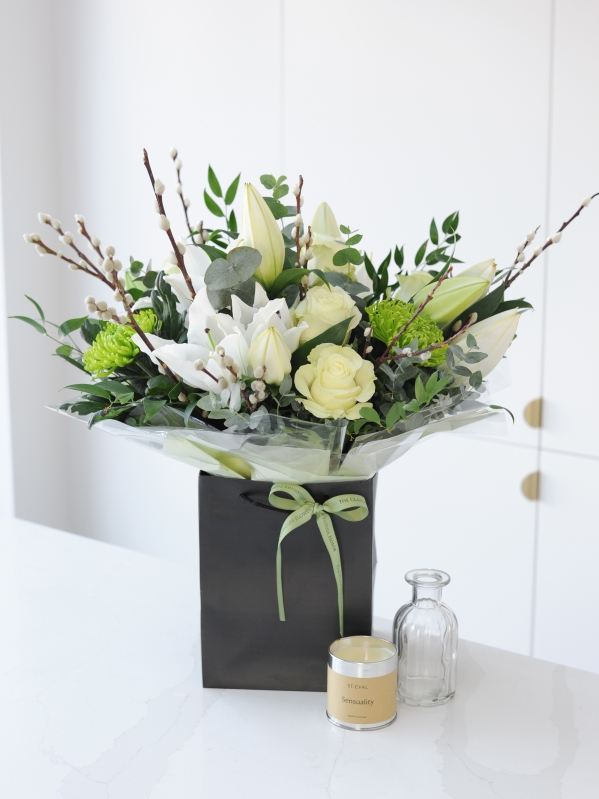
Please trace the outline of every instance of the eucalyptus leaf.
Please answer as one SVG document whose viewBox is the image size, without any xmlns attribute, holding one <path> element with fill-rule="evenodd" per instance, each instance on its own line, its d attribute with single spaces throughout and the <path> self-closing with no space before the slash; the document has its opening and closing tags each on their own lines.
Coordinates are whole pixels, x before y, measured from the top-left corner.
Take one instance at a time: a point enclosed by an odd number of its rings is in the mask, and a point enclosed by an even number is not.
<svg viewBox="0 0 599 799">
<path fill-rule="evenodd" d="M 208 288 L 212 290 L 231 288 L 249 279 L 260 265 L 262 258 L 261 254 L 253 248 L 240 246 L 234 249 L 227 255 L 226 259 L 222 258 L 212 261 L 205 274 L 205 282 Z"/>
<path fill-rule="evenodd" d="M 271 190 L 275 188 L 277 182 L 275 177 L 270 174 L 265 174 L 260 176 L 260 181 L 267 189 Z"/>
</svg>

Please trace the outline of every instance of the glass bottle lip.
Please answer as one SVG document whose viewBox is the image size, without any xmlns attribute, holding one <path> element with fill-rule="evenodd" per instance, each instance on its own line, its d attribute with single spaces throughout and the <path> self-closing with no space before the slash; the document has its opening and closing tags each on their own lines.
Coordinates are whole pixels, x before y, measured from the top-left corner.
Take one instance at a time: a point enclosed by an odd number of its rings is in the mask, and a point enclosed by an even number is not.
<svg viewBox="0 0 599 799">
<path fill-rule="evenodd" d="M 448 573 L 435 569 L 416 569 L 406 572 L 405 579 L 410 585 L 422 588 L 436 589 L 441 588 L 449 584 L 451 578 Z"/>
</svg>

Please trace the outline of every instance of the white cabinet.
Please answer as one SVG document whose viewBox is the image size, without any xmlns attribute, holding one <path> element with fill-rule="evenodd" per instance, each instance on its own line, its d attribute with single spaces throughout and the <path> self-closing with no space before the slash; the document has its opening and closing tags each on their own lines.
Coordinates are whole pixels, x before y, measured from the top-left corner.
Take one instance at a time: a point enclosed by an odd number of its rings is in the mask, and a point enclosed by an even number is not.
<svg viewBox="0 0 599 799">
<path fill-rule="evenodd" d="M 562 242 L 549 250 L 544 375 L 545 421 L 542 437 L 543 447 L 562 451 L 582 453 L 599 458 L 599 418 L 595 406 L 595 398 L 599 392 L 599 376 L 597 346 L 597 306 L 599 294 L 599 254 L 596 246 L 599 233 L 599 197 L 564 232 Z M 599 191 L 599 102 L 598 98 L 599 52 L 596 44 L 599 27 L 599 4 L 585 0 L 558 0 L 556 23 L 550 206 L 551 225 L 555 229 L 576 210 L 582 198 Z"/>
<path fill-rule="evenodd" d="M 536 592 L 535 636 L 533 654 L 538 657 L 589 671 L 599 672 L 599 595 L 598 591 L 599 559 L 599 505 L 597 495 L 599 483 L 599 461 L 587 458 L 542 452 L 541 462 L 542 476 L 539 512 L 538 565 Z"/>
<path fill-rule="evenodd" d="M 378 560 L 375 585 L 375 615 L 390 618 L 411 596 L 403 575 L 412 568 L 430 567 L 446 570 L 453 580 L 444 591 L 444 598 L 457 615 L 461 637 L 526 654 L 530 651 L 532 591 L 534 553 L 535 503 L 526 500 L 519 489 L 525 475 L 536 468 L 536 451 L 452 434 L 440 434 L 418 445 L 398 461 L 380 473 L 377 494 L 376 538 Z"/>
</svg>

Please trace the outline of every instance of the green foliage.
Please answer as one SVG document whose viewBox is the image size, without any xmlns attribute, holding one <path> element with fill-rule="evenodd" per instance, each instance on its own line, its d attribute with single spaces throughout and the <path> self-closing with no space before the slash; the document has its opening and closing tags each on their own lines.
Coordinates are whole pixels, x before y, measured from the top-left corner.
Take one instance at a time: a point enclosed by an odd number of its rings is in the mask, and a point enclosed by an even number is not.
<svg viewBox="0 0 599 799">
<path fill-rule="evenodd" d="M 209 194 L 207 189 L 204 190 L 204 201 L 207 208 L 213 215 L 220 219 L 224 219 L 227 229 L 223 231 L 214 231 L 210 236 L 215 235 L 215 238 L 218 242 L 218 234 L 222 232 L 236 238 L 237 229 L 237 222 L 234 211 L 229 209 L 236 197 L 240 179 L 240 173 L 234 179 L 223 194 L 223 191 L 220 183 L 213 168 L 209 165 L 208 170 L 208 182 L 210 189 L 217 199 L 216 199 Z M 222 200 L 222 206 L 218 201 Z"/>
<path fill-rule="evenodd" d="M 253 248 L 240 246 L 234 249 L 224 258 L 213 260 L 205 273 L 205 282 L 207 287 L 214 292 L 223 289 L 229 289 L 246 281 L 252 277 L 262 260 L 261 254 Z"/>
</svg>

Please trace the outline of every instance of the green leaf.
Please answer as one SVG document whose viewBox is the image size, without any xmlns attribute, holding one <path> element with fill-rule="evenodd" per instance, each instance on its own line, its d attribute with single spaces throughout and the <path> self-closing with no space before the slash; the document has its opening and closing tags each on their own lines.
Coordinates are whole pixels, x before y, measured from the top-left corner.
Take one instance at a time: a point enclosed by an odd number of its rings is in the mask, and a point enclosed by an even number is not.
<svg viewBox="0 0 599 799">
<path fill-rule="evenodd" d="M 388 430 L 395 425 L 400 418 L 405 420 L 405 414 L 404 407 L 403 403 L 396 402 L 390 409 L 387 415 L 386 420 L 386 426 Z"/>
<path fill-rule="evenodd" d="M 328 276 L 329 275 L 334 273 L 326 273 L 320 269 L 312 269 L 311 272 L 317 275 L 330 290 L 331 286 Z"/>
<path fill-rule="evenodd" d="M 455 361 L 454 356 L 450 349 L 448 348 L 446 352 L 446 362 L 449 368 L 453 370 L 455 367 Z"/>
<path fill-rule="evenodd" d="M 147 395 L 167 395 L 176 384 L 172 379 L 165 375 L 157 375 L 149 380 L 147 384 Z"/>
<path fill-rule="evenodd" d="M 162 409 L 166 403 L 166 399 L 159 400 L 146 397 L 142 401 L 144 408 L 145 412 L 144 423 L 147 422 L 162 410 Z"/>
<path fill-rule="evenodd" d="M 462 348 L 457 344 L 450 344 L 448 348 L 457 360 L 459 361 L 463 360 L 464 356 L 464 352 Z"/>
<path fill-rule="evenodd" d="M 500 303 L 497 307 L 495 313 L 498 314 L 503 312 L 509 310 L 517 308 L 523 308 L 532 309 L 533 307 L 531 304 L 523 299 L 517 299 L 513 300 L 508 300 Z"/>
<path fill-rule="evenodd" d="M 238 226 L 237 221 L 234 210 L 232 210 L 229 219 L 228 223 L 230 231 L 234 233 L 238 233 Z"/>
<path fill-rule="evenodd" d="M 482 372 L 478 371 L 474 373 L 469 377 L 469 384 L 475 389 L 479 388 L 482 383 Z"/>
<path fill-rule="evenodd" d="M 513 414 L 509 409 L 499 405 L 490 405 L 489 407 L 493 409 L 500 409 L 505 411 L 509 414 L 512 419 L 512 420 L 515 425 L 515 419 Z"/>
<path fill-rule="evenodd" d="M 404 261 L 404 248 L 399 249 L 396 245 L 394 253 L 394 260 L 396 264 L 400 269 L 403 265 Z"/>
<path fill-rule="evenodd" d="M 186 407 L 183 416 L 184 422 L 184 426 L 187 427 L 189 426 L 189 420 L 192 414 L 198 403 L 199 399 L 197 399 L 189 403 Z"/>
<path fill-rule="evenodd" d="M 482 352 L 469 352 L 464 355 L 464 359 L 463 359 L 465 363 L 472 364 L 477 363 L 487 358 L 487 354 Z"/>
<path fill-rule="evenodd" d="M 150 271 L 145 274 L 143 278 L 143 282 L 144 286 L 148 289 L 154 289 L 156 282 L 158 273 L 154 271 Z"/>
<path fill-rule="evenodd" d="M 212 167 L 209 164 L 208 171 L 208 180 L 210 187 L 212 191 L 218 198 L 222 198 L 222 190 L 219 182 Z"/>
<path fill-rule="evenodd" d="M 473 349 L 477 348 L 477 344 L 476 339 L 473 334 L 469 333 L 468 333 L 466 341 L 467 345 L 470 349 Z"/>
<path fill-rule="evenodd" d="M 360 409 L 360 416 L 370 422 L 380 425 L 381 423 L 380 417 L 377 411 L 374 408 L 367 407 Z"/>
<path fill-rule="evenodd" d="M 369 290 L 367 287 L 360 283 L 352 280 L 349 276 L 342 273 L 332 272 L 326 272 L 326 278 L 329 284 L 333 286 L 339 286 L 351 295 L 355 295 L 365 293 Z M 316 273 L 320 273 L 322 270 L 311 270 Z"/>
<path fill-rule="evenodd" d="M 110 400 L 111 396 L 110 392 L 106 389 L 99 387 L 94 384 L 72 384 L 65 387 L 63 390 L 69 389 Z"/>
<path fill-rule="evenodd" d="M 351 319 L 348 318 L 333 326 L 322 333 L 301 345 L 292 355 L 292 366 L 294 370 L 307 363 L 309 355 L 314 348 L 320 344 L 327 343 L 335 345 L 343 345 L 344 343 Z"/>
<path fill-rule="evenodd" d="M 20 320 L 30 325 L 42 335 L 46 335 L 47 333 L 44 327 L 37 321 L 25 316 L 16 316 L 12 316 L 8 318 L 16 319 Z"/>
<path fill-rule="evenodd" d="M 197 245 L 209 255 L 211 261 L 218 259 L 222 259 L 225 254 L 222 250 L 215 247 L 211 245 L 204 244 L 200 245 Z"/>
<path fill-rule="evenodd" d="M 471 370 L 464 366 L 453 366 L 455 367 L 450 367 L 452 372 L 457 375 L 466 377 L 470 377 L 472 374 Z"/>
<path fill-rule="evenodd" d="M 357 235 L 353 235 L 345 242 L 347 246 L 352 246 L 358 244 L 363 238 L 364 237 L 360 234 L 355 234 Z"/>
<path fill-rule="evenodd" d="M 44 313 L 40 305 L 32 298 L 27 295 L 25 295 L 25 296 L 35 307 L 43 323 L 47 322 L 46 321 Z"/>
<path fill-rule="evenodd" d="M 444 234 L 452 234 L 456 232 L 459 224 L 459 213 L 457 211 L 447 217 L 442 224 L 442 230 Z"/>
<path fill-rule="evenodd" d="M 224 217 L 225 215 L 223 211 L 212 197 L 204 189 L 204 199 L 206 206 L 210 212 L 214 215 L 218 217 Z"/>
<path fill-rule="evenodd" d="M 118 381 L 112 380 L 103 380 L 94 385 L 106 390 L 116 397 L 122 397 L 131 394 L 132 390 L 130 386 L 124 384 Z"/>
<path fill-rule="evenodd" d="M 421 246 L 417 252 L 415 258 L 415 266 L 419 266 L 423 259 L 426 252 L 427 247 L 428 243 L 428 238 Z"/>
<path fill-rule="evenodd" d="M 79 369 L 83 371 L 87 374 L 85 368 L 81 362 L 72 358 L 72 357 L 66 355 L 58 352 L 57 350 L 56 354 L 72 365 Z M 61 349 L 60 347 L 57 349 Z"/>
<path fill-rule="evenodd" d="M 344 225 L 340 225 L 340 231 L 345 235 L 349 235 L 352 233 L 351 232 L 350 228 Z"/>
<path fill-rule="evenodd" d="M 260 265 L 262 258 L 261 254 L 253 248 L 240 246 L 236 248 L 226 255 L 226 259 L 222 258 L 212 261 L 205 274 L 205 282 L 208 289 L 215 290 L 231 288 L 249 279 Z"/>
<path fill-rule="evenodd" d="M 145 265 L 140 261 L 135 260 L 131 262 L 130 267 L 130 271 L 135 275 L 139 274 Z"/>
<path fill-rule="evenodd" d="M 346 248 L 338 251 L 333 255 L 333 264 L 336 266 L 343 266 L 347 264 L 349 260 L 348 254 L 349 250 Z"/>
<path fill-rule="evenodd" d="M 269 190 L 274 189 L 277 183 L 276 179 L 273 175 L 269 174 L 265 174 L 260 176 L 260 182 Z"/>
<path fill-rule="evenodd" d="M 415 391 L 416 399 L 419 405 L 427 404 L 428 398 L 427 393 L 424 386 L 421 375 L 418 375 L 415 382 Z"/>
<path fill-rule="evenodd" d="M 86 321 L 88 317 L 84 316 L 85 317 L 71 319 L 63 323 L 58 329 L 59 337 L 64 337 L 77 330 L 81 328 Z"/>
<path fill-rule="evenodd" d="M 310 270 L 303 268 L 295 268 L 291 269 L 283 270 L 277 277 L 268 292 L 272 299 L 279 297 L 287 286 L 299 283 L 305 275 L 310 275 Z"/>
<path fill-rule="evenodd" d="M 351 247 L 347 247 L 335 253 L 333 257 L 333 264 L 337 266 L 342 266 L 348 263 L 348 262 L 357 265 L 361 264 L 363 259 L 359 251 Z"/>
<path fill-rule="evenodd" d="M 293 381 L 291 375 L 286 375 L 281 383 L 279 387 L 279 393 L 283 396 L 288 394 L 291 390 L 293 386 Z"/>
<path fill-rule="evenodd" d="M 56 348 L 56 354 L 62 357 L 70 357 L 73 349 L 73 347 L 69 345 L 62 345 Z"/>
<path fill-rule="evenodd" d="M 295 214 L 295 209 L 291 209 L 287 206 L 270 197 L 263 197 L 275 219 L 281 219 Z"/>
<path fill-rule="evenodd" d="M 273 198 L 278 201 L 289 193 L 289 186 L 285 184 L 276 186 L 273 192 Z"/>
<path fill-rule="evenodd" d="M 80 415 L 85 416 L 91 413 L 96 413 L 104 410 L 105 406 L 99 403 L 96 403 L 92 401 L 79 401 L 71 405 L 71 411 Z"/>
<path fill-rule="evenodd" d="M 439 242 L 438 230 L 434 217 L 431 222 L 430 229 L 430 239 L 433 245 L 437 246 Z"/>
</svg>

